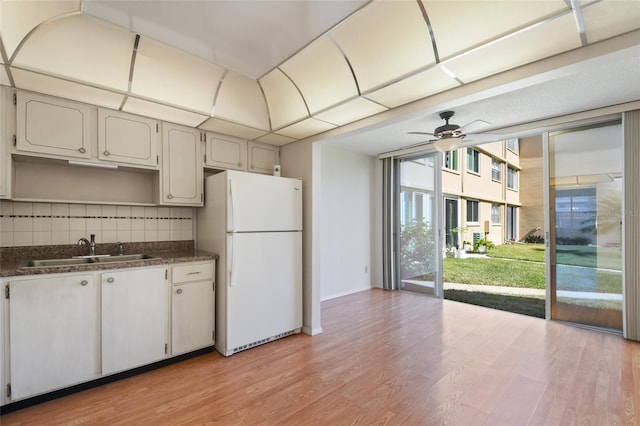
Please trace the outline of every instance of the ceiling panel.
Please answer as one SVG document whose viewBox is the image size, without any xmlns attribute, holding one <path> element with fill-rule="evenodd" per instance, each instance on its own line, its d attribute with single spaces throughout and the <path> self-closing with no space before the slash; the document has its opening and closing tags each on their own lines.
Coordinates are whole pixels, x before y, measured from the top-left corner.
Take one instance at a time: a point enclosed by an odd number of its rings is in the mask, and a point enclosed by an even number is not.
<svg viewBox="0 0 640 426">
<path fill-rule="evenodd" d="M 0 4 L 0 34 L 8 57 L 11 58 L 19 44 L 23 39 L 33 28 L 46 21 L 55 17 L 66 14 L 80 11 L 81 0 L 73 0 L 69 1 L 2 1 Z"/>
<path fill-rule="evenodd" d="M 346 54 L 355 72 L 361 92 L 370 90 L 435 62 L 431 39 L 420 9 L 417 3 L 412 1 L 383 1 L 372 2 L 335 28 L 330 34 Z"/>
<path fill-rule="evenodd" d="M 430 20 L 441 61 L 463 51 L 537 22 L 545 18 L 569 10 L 566 2 L 562 0 L 542 0 L 462 1 L 422 0 Z"/>
<path fill-rule="evenodd" d="M 74 15 L 46 23 L 33 32 L 19 51 L 12 65 L 57 76 L 61 76 L 74 80 L 121 91 L 127 91 L 131 58 L 135 36 L 128 31 L 94 18 L 82 15 Z"/>
<path fill-rule="evenodd" d="M 316 118 L 340 126 L 375 114 L 387 110 L 387 108 L 376 103 L 363 98 L 357 98 L 313 116 Z"/>
<path fill-rule="evenodd" d="M 577 31 L 573 14 L 569 13 L 563 16 L 533 27 L 484 46 L 445 62 L 444 65 L 458 77 L 466 83 L 510 69 L 563 52 L 580 47 L 581 41 Z"/>
<path fill-rule="evenodd" d="M 309 116 L 308 112 L 303 99 L 298 90 L 282 71 L 277 68 L 259 80 L 267 101 L 271 120 L 271 125 L 273 129 L 277 129 Z"/>
<path fill-rule="evenodd" d="M 274 1 L 254 0 L 232 1 L 126 1 L 101 0 L 84 0 L 83 11 L 119 25 L 131 31 L 162 42 L 226 68 L 256 79 L 270 71 L 365 4 L 369 0 L 311 1 Z"/>
<path fill-rule="evenodd" d="M 200 129 L 207 130 L 246 139 L 254 139 L 264 135 L 268 132 L 267 131 L 246 126 L 216 118 L 210 118 L 199 127 Z"/>
<path fill-rule="evenodd" d="M 582 13 L 587 40 L 590 44 L 610 37 L 640 28 L 640 1 L 620 1 L 604 0 L 604 1 L 592 4 L 582 9 Z"/>
<path fill-rule="evenodd" d="M 347 99 L 358 96 L 357 87 L 352 73 L 344 56 L 329 37 L 323 37 L 305 48 L 279 67 L 294 81 L 302 93 L 309 109 L 312 114 L 318 111 L 339 103 Z"/>
<path fill-rule="evenodd" d="M 294 142 L 296 139 L 280 135 L 274 133 L 270 133 L 255 140 L 262 142 L 273 145 L 278 146 L 282 146 Z"/>
<path fill-rule="evenodd" d="M 141 36 L 136 56 L 131 91 L 135 95 L 201 112 L 208 115 L 211 113 L 215 93 L 224 69 L 218 66 L 159 42 Z"/>
<path fill-rule="evenodd" d="M 309 118 L 285 128 L 277 131 L 277 133 L 295 139 L 301 139 L 335 128 L 336 126 L 313 118 Z"/>
<path fill-rule="evenodd" d="M 14 68 L 11 71 L 16 87 L 23 89 L 50 95 L 114 109 L 118 109 L 122 102 L 124 95 L 61 79 L 41 74 Z"/>
<path fill-rule="evenodd" d="M 152 102 L 132 97 L 128 97 L 126 102 L 122 110 L 124 111 L 143 116 L 155 118 L 161 120 L 193 127 L 197 126 L 208 118 L 208 116 Z"/>
<path fill-rule="evenodd" d="M 269 131 L 269 118 L 265 99 L 257 81 L 241 75 L 230 70 L 225 76 L 215 103 L 215 109 L 214 116 L 226 120 L 256 128 Z"/>
<path fill-rule="evenodd" d="M 396 107 L 452 88 L 461 85 L 456 80 L 444 72 L 441 68 L 436 66 L 383 88 L 365 95 L 365 97 L 385 105 L 390 108 Z"/>
</svg>

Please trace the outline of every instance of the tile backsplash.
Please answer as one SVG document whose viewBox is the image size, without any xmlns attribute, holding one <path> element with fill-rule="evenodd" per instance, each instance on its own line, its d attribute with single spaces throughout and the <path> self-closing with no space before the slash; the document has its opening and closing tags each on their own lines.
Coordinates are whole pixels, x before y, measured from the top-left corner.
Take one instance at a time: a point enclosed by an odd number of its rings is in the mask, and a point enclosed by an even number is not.
<svg viewBox="0 0 640 426">
<path fill-rule="evenodd" d="M 194 209 L 189 207 L 156 207 L 101 205 L 6 201 L 0 200 L 0 247 L 7 247 L 70 244 L 74 244 L 82 237 L 88 238 L 90 234 L 96 234 L 96 243 L 171 241 L 193 240 L 193 223 Z"/>
</svg>

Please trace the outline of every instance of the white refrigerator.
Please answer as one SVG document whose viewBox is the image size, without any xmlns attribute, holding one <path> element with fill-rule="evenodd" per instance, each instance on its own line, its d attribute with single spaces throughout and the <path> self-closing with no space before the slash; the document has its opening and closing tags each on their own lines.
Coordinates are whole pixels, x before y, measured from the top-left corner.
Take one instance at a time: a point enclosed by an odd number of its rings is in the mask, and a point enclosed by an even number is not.
<svg viewBox="0 0 640 426">
<path fill-rule="evenodd" d="M 197 245 L 198 249 L 218 254 L 216 287 L 215 346 L 217 351 L 226 356 L 300 331 L 302 326 L 302 180 L 243 172 L 226 171 L 208 177 L 205 181 L 205 206 L 197 210 Z"/>
</svg>

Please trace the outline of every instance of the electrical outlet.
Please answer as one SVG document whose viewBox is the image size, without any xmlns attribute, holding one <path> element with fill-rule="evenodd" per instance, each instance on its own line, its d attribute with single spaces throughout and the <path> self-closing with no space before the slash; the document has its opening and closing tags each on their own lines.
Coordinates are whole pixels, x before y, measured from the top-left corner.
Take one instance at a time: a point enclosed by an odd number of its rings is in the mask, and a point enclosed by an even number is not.
<svg viewBox="0 0 640 426">
<path fill-rule="evenodd" d="M 364 272 L 365 274 L 368 273 L 368 266 L 365 266 L 364 268 Z"/>
</svg>

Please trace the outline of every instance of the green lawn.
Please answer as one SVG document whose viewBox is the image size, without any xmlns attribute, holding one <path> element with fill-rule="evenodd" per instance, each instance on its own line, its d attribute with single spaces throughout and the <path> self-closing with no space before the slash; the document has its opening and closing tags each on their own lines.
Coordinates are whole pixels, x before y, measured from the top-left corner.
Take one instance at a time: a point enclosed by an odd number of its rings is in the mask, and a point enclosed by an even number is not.
<svg viewBox="0 0 640 426">
<path fill-rule="evenodd" d="M 545 289 L 545 248 L 543 244 L 507 244 L 496 246 L 488 251 L 486 258 L 444 258 L 444 282 L 541 289 Z M 476 291 L 445 290 L 445 299 L 463 302 L 543 318 L 545 314 L 545 304 L 544 297 L 527 297 L 484 293 Z M 557 248 L 557 264 L 621 270 L 621 248 L 601 248 L 582 246 L 559 246 Z M 621 293 L 621 273 L 599 270 L 594 272 L 578 268 L 564 268 L 562 290 L 583 290 L 610 293 Z M 587 300 L 584 304 L 596 307 L 609 307 L 619 309 L 620 301 Z M 584 284 L 590 281 L 597 283 L 595 288 L 591 284 L 587 289 Z M 585 278 L 584 273 L 594 275 Z"/>
<path fill-rule="evenodd" d="M 467 258 L 463 259 L 447 258 L 444 261 L 444 282 L 472 284 L 491 285 L 528 288 L 545 289 L 545 275 L 544 264 L 535 263 L 519 262 L 511 260 L 488 258 Z"/>
<path fill-rule="evenodd" d="M 448 258 L 444 259 L 444 282 L 527 288 L 545 289 L 544 245 L 540 244 L 507 244 L 497 246 L 489 251 L 487 258 L 468 258 L 462 259 Z M 596 287 L 591 286 L 585 289 L 585 278 L 580 274 L 586 271 L 570 270 L 563 272 L 563 281 L 561 290 L 571 290 L 578 291 L 583 290 L 608 293 L 621 293 L 621 273 L 600 270 L 595 272 Z M 587 266 L 593 265 L 592 257 L 595 257 L 597 248 L 581 246 L 557 246 L 566 265 Z M 600 255 L 607 259 L 604 263 L 607 266 L 615 266 L 616 261 L 620 264 L 620 253 L 619 248 L 600 248 Z M 574 273 L 576 278 L 571 278 Z"/>
<path fill-rule="evenodd" d="M 505 244 L 503 245 L 497 245 L 487 252 L 487 256 L 494 258 L 499 258 L 521 260 L 536 262 L 544 262 L 545 248 L 543 244 Z"/>
</svg>

